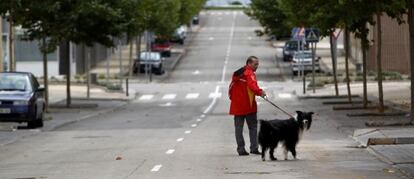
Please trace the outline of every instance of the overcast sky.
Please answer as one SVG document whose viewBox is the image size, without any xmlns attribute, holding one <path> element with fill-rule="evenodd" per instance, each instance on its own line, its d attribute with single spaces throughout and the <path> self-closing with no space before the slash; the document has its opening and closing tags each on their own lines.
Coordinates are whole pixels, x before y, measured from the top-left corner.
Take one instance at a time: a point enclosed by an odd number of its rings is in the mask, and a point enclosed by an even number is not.
<svg viewBox="0 0 414 179">
<path fill-rule="evenodd" d="M 234 1 L 238 1 L 246 5 L 250 3 L 252 1 L 250 0 L 208 0 L 207 2 L 207 6 L 213 6 L 228 5 L 230 3 Z"/>
</svg>

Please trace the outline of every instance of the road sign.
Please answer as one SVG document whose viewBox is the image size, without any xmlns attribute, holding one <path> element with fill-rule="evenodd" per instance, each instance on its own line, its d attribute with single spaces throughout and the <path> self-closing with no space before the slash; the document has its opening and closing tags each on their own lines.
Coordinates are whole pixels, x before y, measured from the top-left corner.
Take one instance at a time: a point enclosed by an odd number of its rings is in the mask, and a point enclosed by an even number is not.
<svg viewBox="0 0 414 179">
<path fill-rule="evenodd" d="M 291 38 L 294 40 L 300 40 L 304 39 L 307 43 L 312 42 L 319 42 L 320 35 L 320 31 L 314 28 L 300 28 L 296 27 L 298 28 L 293 28 L 291 32 Z"/>
<path fill-rule="evenodd" d="M 295 40 L 301 40 L 304 36 L 305 38 L 305 34 L 306 30 L 305 28 L 293 28 L 291 32 L 291 38 Z"/>
<path fill-rule="evenodd" d="M 305 31 L 305 37 L 307 42 L 310 43 L 308 42 L 312 42 L 316 43 L 319 42 L 320 32 L 319 30 L 312 28 L 307 28 Z"/>
</svg>

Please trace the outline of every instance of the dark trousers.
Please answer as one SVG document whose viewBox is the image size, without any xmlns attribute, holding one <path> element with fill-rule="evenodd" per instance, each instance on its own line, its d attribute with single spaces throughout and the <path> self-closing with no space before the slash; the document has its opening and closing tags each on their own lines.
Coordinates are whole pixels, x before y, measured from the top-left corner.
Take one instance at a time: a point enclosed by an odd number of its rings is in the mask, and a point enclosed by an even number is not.
<svg viewBox="0 0 414 179">
<path fill-rule="evenodd" d="M 248 126 L 249 131 L 250 143 L 250 151 L 257 151 L 258 149 L 257 136 L 257 122 L 258 124 L 257 118 L 257 114 L 255 113 L 251 113 L 251 114 L 239 116 L 234 116 L 235 134 L 237 145 L 237 152 L 241 152 L 245 151 L 245 143 L 243 135 L 243 131 L 244 121 L 246 121 Z"/>
</svg>

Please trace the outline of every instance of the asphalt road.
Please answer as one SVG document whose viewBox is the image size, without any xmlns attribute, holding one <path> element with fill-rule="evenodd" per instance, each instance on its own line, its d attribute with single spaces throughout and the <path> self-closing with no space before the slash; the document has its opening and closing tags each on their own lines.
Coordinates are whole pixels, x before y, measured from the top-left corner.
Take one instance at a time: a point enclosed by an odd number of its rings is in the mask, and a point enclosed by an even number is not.
<svg viewBox="0 0 414 179">
<path fill-rule="evenodd" d="M 364 149 L 359 149 L 353 140 L 335 128 L 335 124 L 330 118 L 336 115 L 310 101 L 301 101 L 294 97 L 301 88 L 301 84 L 290 80 L 289 65 L 275 60 L 276 50 L 263 38 L 256 37 L 253 31 L 260 28 L 257 22 L 251 20 L 240 11 L 214 11 L 202 13 L 201 17 L 202 27 L 191 43 L 187 54 L 163 83 L 137 84 L 130 85 L 138 94 L 138 98 L 119 111 L 99 116 L 61 127 L 54 131 L 42 132 L 37 135 L 25 138 L 0 148 L 0 178 L 21 178 L 25 177 L 50 178 L 266 178 L 396 178 L 401 174 L 371 155 Z M 232 117 L 228 115 L 229 101 L 227 97 L 227 88 L 232 72 L 245 64 L 246 58 L 251 55 L 260 57 L 260 65 L 257 75 L 260 86 L 266 90 L 271 99 L 290 111 L 299 110 L 314 111 L 319 113 L 311 130 L 305 134 L 298 148 L 298 160 L 262 162 L 258 155 L 237 156 Z M 286 116 L 258 98 L 259 108 L 258 116 L 262 119 L 286 118 Z M 282 153 L 279 149 L 277 157 L 282 158 Z M 245 138 L 248 145 L 247 132 L 246 128 Z"/>
</svg>

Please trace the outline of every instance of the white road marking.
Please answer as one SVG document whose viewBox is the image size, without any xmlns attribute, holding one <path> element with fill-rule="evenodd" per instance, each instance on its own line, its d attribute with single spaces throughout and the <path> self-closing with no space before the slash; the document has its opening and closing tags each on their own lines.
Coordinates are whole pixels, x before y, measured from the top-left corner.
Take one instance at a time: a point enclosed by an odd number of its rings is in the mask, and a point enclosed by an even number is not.
<svg viewBox="0 0 414 179">
<path fill-rule="evenodd" d="M 222 93 L 217 93 L 213 92 L 215 93 L 210 93 L 209 96 L 209 98 L 221 98 L 222 97 Z"/>
<path fill-rule="evenodd" d="M 217 15 L 223 15 L 223 13 L 222 12 L 218 12 Z"/>
<path fill-rule="evenodd" d="M 161 98 L 164 100 L 170 100 L 175 99 L 177 95 L 175 94 L 166 94 Z"/>
<path fill-rule="evenodd" d="M 155 96 L 153 95 L 143 95 L 138 99 L 141 100 L 150 100 Z"/>
<path fill-rule="evenodd" d="M 224 13 L 226 14 L 224 15 L 230 15 L 232 13 L 228 11 Z"/>
<path fill-rule="evenodd" d="M 292 95 L 288 93 L 280 93 L 278 94 L 279 98 L 292 98 Z"/>
<path fill-rule="evenodd" d="M 212 108 L 215 104 L 217 100 L 217 97 L 214 97 L 213 100 L 203 113 L 203 114 L 207 114 Z M 220 87 L 218 86 L 217 85 L 214 93 L 219 93 Z"/>
<path fill-rule="evenodd" d="M 185 134 L 190 134 L 191 132 L 192 131 L 189 130 L 185 131 Z"/>
<path fill-rule="evenodd" d="M 214 41 L 214 37 L 209 37 L 208 40 L 212 41 L 213 39 Z"/>
<path fill-rule="evenodd" d="M 194 75 L 199 75 L 200 73 L 200 71 L 199 70 L 195 70 L 195 71 L 191 73 Z"/>
<path fill-rule="evenodd" d="M 203 120 L 199 118 L 195 121 L 200 122 Z"/>
<path fill-rule="evenodd" d="M 192 124 L 191 127 L 193 127 L 193 128 L 198 126 L 196 125 L 198 124 Z"/>
<path fill-rule="evenodd" d="M 161 104 L 158 106 L 165 107 L 174 106 L 176 105 L 170 102 L 167 103 L 163 104 Z"/>
<path fill-rule="evenodd" d="M 166 151 L 166 154 L 169 155 L 174 153 L 176 151 L 173 149 L 168 149 L 170 150 Z"/>
<path fill-rule="evenodd" d="M 181 142 L 185 139 L 183 138 L 179 138 L 175 141 L 180 142 Z"/>
<path fill-rule="evenodd" d="M 199 117 L 204 118 L 207 116 L 204 114 L 203 114 Z"/>
<path fill-rule="evenodd" d="M 200 94 L 198 93 L 191 93 L 187 94 L 185 98 L 188 99 L 194 99 L 198 98 Z"/>
<path fill-rule="evenodd" d="M 155 165 L 151 170 L 151 172 L 157 172 L 161 169 L 162 165 Z"/>
</svg>

